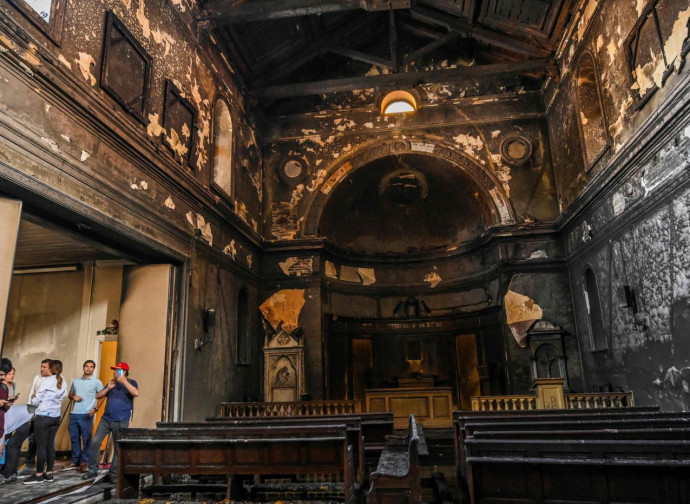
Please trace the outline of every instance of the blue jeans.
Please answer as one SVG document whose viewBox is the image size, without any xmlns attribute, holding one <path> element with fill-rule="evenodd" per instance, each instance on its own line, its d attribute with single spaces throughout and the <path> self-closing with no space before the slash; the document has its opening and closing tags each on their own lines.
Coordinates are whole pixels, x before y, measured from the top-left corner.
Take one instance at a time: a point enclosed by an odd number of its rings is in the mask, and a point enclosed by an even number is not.
<svg viewBox="0 0 690 504">
<path fill-rule="evenodd" d="M 71 413 L 68 426 L 71 440 L 72 450 L 72 464 L 84 464 L 88 463 L 89 457 L 89 446 L 91 438 L 93 419 L 89 414 L 77 414 Z"/>
</svg>

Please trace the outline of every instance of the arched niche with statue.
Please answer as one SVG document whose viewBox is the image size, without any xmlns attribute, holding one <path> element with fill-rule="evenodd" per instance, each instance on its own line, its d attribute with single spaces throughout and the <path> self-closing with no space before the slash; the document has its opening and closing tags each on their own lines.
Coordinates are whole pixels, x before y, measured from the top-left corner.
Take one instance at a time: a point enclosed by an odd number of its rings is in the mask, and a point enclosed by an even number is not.
<svg viewBox="0 0 690 504">
<path fill-rule="evenodd" d="M 567 358 L 565 347 L 565 338 L 567 334 L 561 327 L 544 320 L 537 320 L 527 332 L 527 345 L 530 353 L 531 369 L 533 380 L 556 378 L 562 378 L 564 382 L 564 391 L 570 391 L 566 364 Z"/>
<path fill-rule="evenodd" d="M 305 392 L 304 361 L 303 333 L 299 328 L 291 333 L 281 329 L 271 334 L 267 334 L 264 349 L 264 389 L 266 402 L 297 402 Z"/>
</svg>

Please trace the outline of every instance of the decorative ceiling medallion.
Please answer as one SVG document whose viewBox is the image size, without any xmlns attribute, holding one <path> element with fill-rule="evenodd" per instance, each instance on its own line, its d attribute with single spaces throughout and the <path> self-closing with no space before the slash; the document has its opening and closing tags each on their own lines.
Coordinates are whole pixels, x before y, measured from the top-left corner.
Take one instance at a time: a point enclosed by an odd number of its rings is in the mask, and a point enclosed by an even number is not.
<svg viewBox="0 0 690 504">
<path fill-rule="evenodd" d="M 519 166 L 524 164 L 531 158 L 533 151 L 533 147 L 531 141 L 524 136 L 512 135 L 503 140 L 500 147 L 500 152 L 503 160 L 507 163 L 514 166 Z"/>
<path fill-rule="evenodd" d="M 286 157 L 281 163 L 278 170 L 280 178 L 288 185 L 294 186 L 304 179 L 307 174 L 307 168 L 305 160 L 303 158 L 295 157 Z"/>
</svg>

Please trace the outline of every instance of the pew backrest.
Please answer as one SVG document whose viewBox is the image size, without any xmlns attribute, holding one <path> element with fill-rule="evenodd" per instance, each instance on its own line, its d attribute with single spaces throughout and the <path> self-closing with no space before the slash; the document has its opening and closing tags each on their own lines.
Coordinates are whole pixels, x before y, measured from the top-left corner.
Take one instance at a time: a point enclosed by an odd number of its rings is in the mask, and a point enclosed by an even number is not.
<svg viewBox="0 0 690 504">
<path fill-rule="evenodd" d="M 118 442 L 120 450 L 120 463 L 118 469 L 118 496 L 121 492 L 123 482 L 129 475 L 152 474 L 155 481 L 160 481 L 163 475 L 172 474 L 252 475 L 285 475 L 339 473 L 343 476 L 345 492 L 348 499 L 354 495 L 354 456 L 348 442 L 347 425 L 264 426 L 197 429 L 124 429 Z"/>
<path fill-rule="evenodd" d="M 371 475 L 371 486 L 367 495 L 367 504 L 381 504 L 385 502 L 402 502 L 406 500 L 413 503 L 419 503 L 421 499 L 421 494 L 419 454 L 420 435 L 423 436 L 418 428 L 414 415 L 410 415 L 408 431 L 405 436 L 398 436 L 394 435 L 388 436 L 386 446 L 383 451 L 376 469 Z"/>
</svg>

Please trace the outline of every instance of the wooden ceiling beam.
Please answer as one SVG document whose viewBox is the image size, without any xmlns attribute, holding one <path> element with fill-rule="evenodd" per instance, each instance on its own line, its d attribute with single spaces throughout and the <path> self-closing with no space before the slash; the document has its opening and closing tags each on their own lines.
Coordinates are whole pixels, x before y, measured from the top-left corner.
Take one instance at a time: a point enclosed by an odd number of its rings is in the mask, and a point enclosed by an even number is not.
<svg viewBox="0 0 690 504">
<path fill-rule="evenodd" d="M 220 24 L 234 24 L 244 22 L 258 21 L 353 10 L 382 11 L 408 9 L 413 5 L 414 0 L 254 0 L 250 1 L 242 0 L 209 0 L 202 6 L 201 20 L 213 20 Z"/>
<path fill-rule="evenodd" d="M 422 47 L 408 54 L 404 57 L 402 62 L 403 66 L 407 65 L 416 61 L 425 55 L 454 40 L 461 35 L 459 31 L 453 30 L 442 37 L 429 43 Z"/>
<path fill-rule="evenodd" d="M 380 57 L 352 49 L 342 47 L 340 48 L 332 48 L 329 52 L 344 56 L 354 60 L 363 62 L 392 70 L 393 69 L 393 65 L 391 61 Z"/>
<path fill-rule="evenodd" d="M 393 67 L 393 71 L 397 72 L 400 66 L 400 62 L 399 55 L 397 49 L 397 30 L 395 16 L 395 12 L 391 10 L 389 14 L 389 34 L 390 54 L 391 60 Z"/>
<path fill-rule="evenodd" d="M 547 49 L 541 48 L 534 45 L 489 29 L 480 26 L 476 24 L 473 25 L 454 16 L 445 14 L 422 6 L 418 6 L 411 9 L 410 13 L 413 18 L 430 24 L 440 26 L 450 31 L 457 31 L 466 36 L 474 38 L 478 40 L 516 53 L 533 57 L 547 57 L 551 52 Z"/>
<path fill-rule="evenodd" d="M 378 24 L 378 19 L 364 16 L 361 23 L 354 21 L 345 25 L 341 28 L 331 32 L 323 38 L 317 39 L 297 54 L 279 63 L 274 64 L 251 76 L 249 81 L 259 85 L 264 85 L 271 81 L 274 81 L 289 74 L 306 63 L 320 55 L 330 52 L 333 47 L 341 47 L 361 41 L 362 36 L 367 38 L 375 34 L 375 29 Z M 360 34 L 360 39 L 355 38 Z"/>
<path fill-rule="evenodd" d="M 417 24 L 415 25 L 408 22 L 403 21 L 399 19 L 398 22 L 398 27 L 402 30 L 418 38 L 425 39 L 437 40 L 444 36 L 444 33 L 434 31 L 425 25 Z"/>
<path fill-rule="evenodd" d="M 270 99 L 296 97 L 373 88 L 379 89 L 392 86 L 413 87 L 420 84 L 429 83 L 439 83 L 461 81 L 493 75 L 527 73 L 544 73 L 550 62 L 546 57 L 515 63 L 484 65 L 427 71 L 419 71 L 363 77 L 336 79 L 306 83 L 272 86 L 257 89 L 251 93 L 258 98 L 266 98 Z"/>
</svg>

